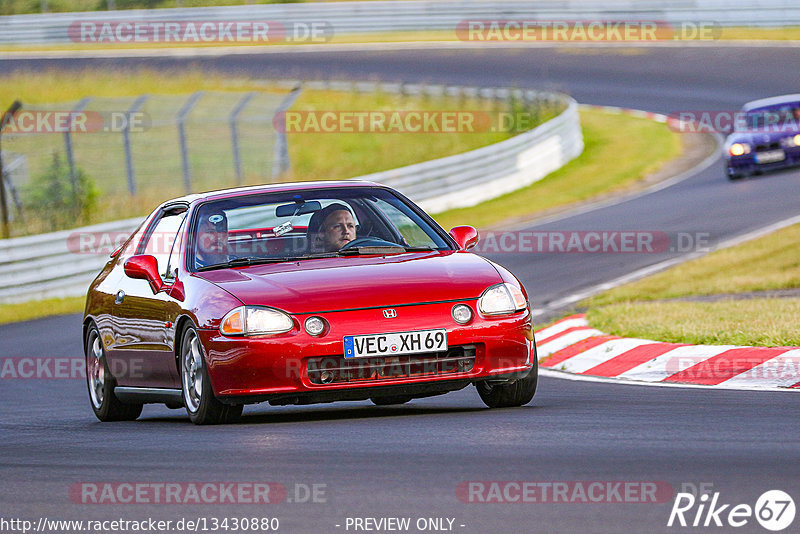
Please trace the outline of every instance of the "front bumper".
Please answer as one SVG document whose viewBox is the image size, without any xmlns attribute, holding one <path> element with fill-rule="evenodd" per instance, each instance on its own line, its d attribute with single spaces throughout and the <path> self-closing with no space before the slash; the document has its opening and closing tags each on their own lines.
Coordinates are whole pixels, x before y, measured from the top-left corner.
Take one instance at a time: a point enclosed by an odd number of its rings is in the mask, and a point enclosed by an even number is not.
<svg viewBox="0 0 800 534">
<path fill-rule="evenodd" d="M 475 308 L 477 301 L 463 301 L 473 309 L 473 320 L 466 325 L 459 325 L 450 317 L 454 302 L 403 306 L 395 319 L 383 319 L 380 309 L 352 310 L 321 314 L 330 324 L 329 332 L 319 338 L 308 335 L 301 326 L 309 315 L 294 315 L 295 328 L 288 333 L 276 336 L 248 337 L 230 337 L 221 335 L 217 330 L 201 330 L 199 334 L 206 352 L 208 370 L 215 395 L 225 402 L 247 402 L 302 403 L 365 398 L 388 393 L 422 396 L 459 389 L 472 382 L 494 377 L 501 378 L 527 373 L 532 367 L 533 339 L 531 314 L 527 309 L 509 316 L 491 318 L 480 316 Z M 343 359 L 343 336 L 432 329 L 446 328 L 449 353 L 426 353 L 405 357 Z M 320 369 L 336 369 L 355 366 L 356 371 L 339 371 L 336 380 L 324 384 L 320 379 Z"/>
<path fill-rule="evenodd" d="M 798 166 L 800 166 L 800 147 L 782 149 L 785 154 L 785 159 L 779 161 L 767 163 L 756 163 L 755 158 L 755 153 L 746 154 L 741 156 L 726 156 L 726 165 L 728 176 L 748 175 Z"/>
</svg>

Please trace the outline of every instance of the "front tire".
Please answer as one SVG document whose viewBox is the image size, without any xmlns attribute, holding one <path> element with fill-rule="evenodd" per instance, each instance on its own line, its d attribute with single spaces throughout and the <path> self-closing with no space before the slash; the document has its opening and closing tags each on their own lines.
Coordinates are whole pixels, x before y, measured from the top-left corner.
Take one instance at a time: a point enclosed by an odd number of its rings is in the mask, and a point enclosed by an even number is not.
<svg viewBox="0 0 800 534">
<path fill-rule="evenodd" d="M 90 403 L 97 418 L 102 422 L 119 421 L 128 421 L 137 419 L 143 410 L 143 404 L 124 404 L 116 396 L 114 392 L 116 382 L 108 367 L 103 345 L 97 326 L 92 322 L 87 335 L 85 347 L 87 384 L 89 392 Z"/>
<path fill-rule="evenodd" d="M 182 339 L 180 357 L 180 367 L 183 397 L 185 406 L 190 419 L 193 423 L 198 425 L 232 423 L 237 421 L 241 415 L 243 409 L 243 405 L 231 405 L 223 404 L 214 396 L 206 366 L 203 348 L 196 330 L 193 325 L 185 330 Z"/>
<path fill-rule="evenodd" d="M 534 352 L 534 364 L 527 376 L 511 383 L 503 384 L 492 384 L 488 381 L 479 382 L 476 385 L 479 395 L 484 403 L 490 408 L 516 407 L 528 404 L 532 399 L 536 391 L 538 380 L 538 363 L 535 358 Z"/>
</svg>

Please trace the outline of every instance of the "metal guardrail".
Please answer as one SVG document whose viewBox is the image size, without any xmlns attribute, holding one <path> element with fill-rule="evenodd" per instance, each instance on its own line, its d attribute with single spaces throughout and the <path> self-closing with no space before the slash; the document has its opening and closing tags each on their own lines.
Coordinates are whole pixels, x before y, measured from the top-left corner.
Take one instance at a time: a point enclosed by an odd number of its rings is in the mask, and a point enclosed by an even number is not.
<svg viewBox="0 0 800 534">
<path fill-rule="evenodd" d="M 130 233 L 142 222 L 142 218 L 136 218 L 45 234 L 0 240 L 0 303 L 9 303 L 50 298 L 81 295 L 85 293 L 89 284 L 109 258 L 109 253 L 101 254 L 80 253 L 80 235 L 97 235 L 124 232 Z M 114 246 L 110 243 L 104 248 L 110 248 Z"/>
<path fill-rule="evenodd" d="M 398 189 L 430 212 L 473 205 L 532 183 L 557 169 L 583 151 L 583 141 L 576 101 L 564 95 L 504 88 L 477 88 L 341 82 L 308 82 L 305 87 L 366 91 L 379 89 L 388 92 L 443 94 L 456 93 L 490 99 L 506 99 L 512 96 L 525 99 L 544 99 L 567 108 L 556 117 L 534 129 L 501 142 L 468 152 L 357 178 L 379 182 Z M 90 282 L 108 259 L 113 244 L 102 244 L 105 254 L 93 254 L 81 251 L 81 236 L 94 236 L 133 231 L 143 219 L 130 219 L 41 235 L 0 240 L 0 304 L 84 294 Z M 284 81 L 286 86 L 296 86 L 297 81 Z"/>
<path fill-rule="evenodd" d="M 254 5 L 202 8 L 186 8 L 143 10 L 101 11 L 36 15 L 15 15 L 0 18 L 0 44 L 70 43 L 69 27 L 72 23 L 81 21 L 106 22 L 159 22 L 201 21 L 273 22 L 285 25 L 319 22 L 324 24 L 327 35 L 427 30 L 456 30 L 457 24 L 467 20 L 591 21 L 621 20 L 628 21 L 655 21 L 677 24 L 688 22 L 716 23 L 722 26 L 784 26 L 800 24 L 800 5 L 794 0 L 567 0 L 538 1 L 508 0 L 493 1 L 482 0 L 413 0 L 409 1 L 342 2 Z"/>
</svg>

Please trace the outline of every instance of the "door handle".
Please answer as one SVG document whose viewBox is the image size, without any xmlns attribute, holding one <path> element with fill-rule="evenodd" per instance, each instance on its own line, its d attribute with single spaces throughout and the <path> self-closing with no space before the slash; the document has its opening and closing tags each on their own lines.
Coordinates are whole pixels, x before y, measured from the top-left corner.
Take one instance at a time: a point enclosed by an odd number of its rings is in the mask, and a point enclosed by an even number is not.
<svg viewBox="0 0 800 534">
<path fill-rule="evenodd" d="M 120 304 L 123 302 L 126 295 L 124 291 L 120 289 L 120 290 L 117 291 L 115 299 L 115 304 Z"/>
</svg>

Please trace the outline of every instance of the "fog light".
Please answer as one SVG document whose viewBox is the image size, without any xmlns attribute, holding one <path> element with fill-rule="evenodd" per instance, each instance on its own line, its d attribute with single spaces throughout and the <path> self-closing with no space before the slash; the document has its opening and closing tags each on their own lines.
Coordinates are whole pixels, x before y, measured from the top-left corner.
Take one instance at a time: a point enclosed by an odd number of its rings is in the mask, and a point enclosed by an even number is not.
<svg viewBox="0 0 800 534">
<path fill-rule="evenodd" d="M 322 371 L 320 374 L 320 382 L 324 384 L 327 384 L 333 381 L 334 377 L 334 373 L 330 371 Z"/>
<path fill-rule="evenodd" d="M 463 325 L 469 322 L 472 318 L 472 311 L 470 307 L 466 305 L 462 304 L 456 304 L 452 309 L 451 313 L 454 320 L 458 323 Z"/>
<path fill-rule="evenodd" d="M 307 318 L 304 324 L 305 329 L 307 333 L 313 336 L 319 336 L 323 334 L 326 328 L 326 324 L 324 320 L 320 317 L 315 317 Z"/>
</svg>

